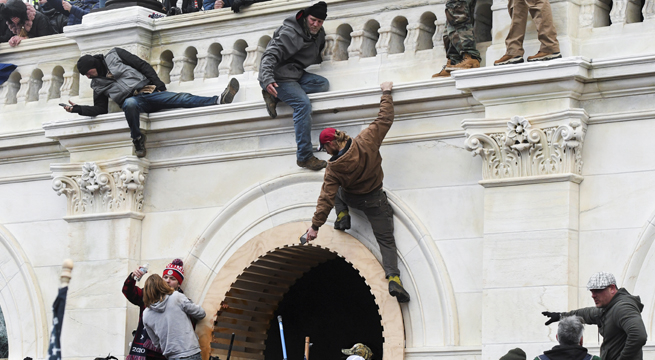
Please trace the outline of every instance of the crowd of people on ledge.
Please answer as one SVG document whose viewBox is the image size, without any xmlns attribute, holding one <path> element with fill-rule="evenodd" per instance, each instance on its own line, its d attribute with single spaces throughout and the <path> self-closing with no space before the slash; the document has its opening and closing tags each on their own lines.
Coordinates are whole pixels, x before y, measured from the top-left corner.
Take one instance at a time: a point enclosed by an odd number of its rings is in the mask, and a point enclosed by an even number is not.
<svg viewBox="0 0 655 360">
<path fill-rule="evenodd" d="M 0 43 L 9 43 L 10 46 L 14 47 L 20 44 L 21 40 L 62 33 L 65 26 L 80 24 L 84 16 L 93 10 L 105 7 L 106 0 L 35 0 L 31 3 L 20 0 L 0 0 Z M 178 8 L 178 0 L 160 0 L 160 11 L 168 16 L 214 9 L 229 8 L 237 14 L 244 8 L 256 3 L 272 0 L 182 0 Z M 152 4 L 158 2 L 156 0 L 152 0 Z M 160 15 L 153 18 L 164 17 Z"/>
</svg>

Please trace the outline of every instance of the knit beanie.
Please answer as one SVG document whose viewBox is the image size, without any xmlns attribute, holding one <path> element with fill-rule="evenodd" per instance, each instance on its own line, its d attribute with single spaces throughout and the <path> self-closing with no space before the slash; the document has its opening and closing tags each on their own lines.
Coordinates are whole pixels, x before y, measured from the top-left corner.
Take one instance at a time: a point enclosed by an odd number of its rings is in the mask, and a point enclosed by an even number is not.
<svg viewBox="0 0 655 360">
<path fill-rule="evenodd" d="M 520 348 L 517 348 L 510 350 L 507 354 L 503 356 L 498 360 L 526 360 L 526 356 L 525 352 L 521 349 Z"/>
<path fill-rule="evenodd" d="M 96 62 L 96 58 L 91 55 L 82 55 L 84 56 L 80 57 L 77 63 L 77 68 L 79 73 L 84 76 L 88 71 L 92 69 L 97 68 Z"/>
<path fill-rule="evenodd" d="M 326 19 L 327 15 L 327 4 L 323 1 L 321 1 L 309 7 L 304 10 L 303 15 L 306 16 L 311 15 L 319 19 L 324 20 Z"/>
<path fill-rule="evenodd" d="M 164 271 L 162 276 L 168 275 L 170 276 L 174 276 L 178 281 L 181 285 L 184 279 L 184 274 L 183 261 L 180 259 L 174 259 L 171 263 L 167 265 Z"/>
</svg>

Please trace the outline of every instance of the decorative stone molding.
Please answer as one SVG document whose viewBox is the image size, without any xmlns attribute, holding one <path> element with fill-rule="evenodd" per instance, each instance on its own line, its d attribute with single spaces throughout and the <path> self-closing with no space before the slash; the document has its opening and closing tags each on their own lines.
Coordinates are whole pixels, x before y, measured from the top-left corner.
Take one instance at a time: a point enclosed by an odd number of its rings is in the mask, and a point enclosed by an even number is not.
<svg viewBox="0 0 655 360">
<path fill-rule="evenodd" d="M 435 21 L 435 27 L 436 29 L 434 34 L 432 38 L 433 43 L 433 47 L 437 49 L 437 48 L 440 49 L 444 48 L 444 35 L 446 35 L 446 21 L 442 19 L 439 19 Z"/>
<path fill-rule="evenodd" d="M 594 14 L 594 10 L 595 6 L 593 2 L 588 1 L 581 4 L 580 8 L 579 19 L 579 28 L 592 28 L 593 26 Z"/>
<path fill-rule="evenodd" d="M 244 71 L 250 71 L 255 72 L 259 71 L 259 66 L 261 62 L 261 59 L 266 48 L 258 45 L 253 46 L 245 48 L 246 51 L 246 58 L 243 64 Z"/>
<path fill-rule="evenodd" d="M 644 6 L 642 10 L 643 18 L 644 16 L 644 21 L 651 20 L 655 19 L 655 0 L 646 0 Z"/>
<path fill-rule="evenodd" d="M 222 60 L 218 67 L 219 71 L 219 75 L 225 76 L 232 75 L 242 74 L 244 71 L 244 62 L 246 58 L 246 53 L 240 51 L 236 49 L 230 49 L 221 51 Z"/>
<path fill-rule="evenodd" d="M 193 75 L 194 79 L 204 79 L 207 67 L 207 54 L 197 54 L 197 63 L 193 71 Z"/>
<path fill-rule="evenodd" d="M 376 44 L 378 40 L 378 35 L 365 30 L 358 30 L 351 33 L 351 43 L 348 49 L 348 54 L 349 58 L 355 58 L 370 57 L 375 56 L 376 52 Z"/>
<path fill-rule="evenodd" d="M 430 49 L 433 42 L 430 35 L 435 31 L 435 27 L 429 27 L 423 24 L 419 23 L 410 24 L 407 29 L 408 30 L 407 35 L 404 42 L 405 52 L 410 52 L 414 53 L 418 50 Z"/>
<path fill-rule="evenodd" d="M 78 221 L 119 217 L 143 218 L 144 195 L 143 194 L 149 166 L 149 161 L 130 156 L 100 164 L 93 162 L 86 162 L 82 164 L 52 164 L 53 175 L 52 188 L 59 195 L 64 194 L 67 198 L 67 221 Z"/>
<path fill-rule="evenodd" d="M 563 125 L 549 126 L 542 129 L 532 126 L 528 120 L 520 116 L 514 116 L 507 123 L 506 131 L 487 134 L 479 134 L 467 135 L 466 147 L 474 156 L 479 155 L 483 160 L 483 180 L 494 180 L 564 174 L 581 174 L 582 164 L 582 146 L 587 125 L 579 119 L 570 120 L 568 124 Z"/>
</svg>

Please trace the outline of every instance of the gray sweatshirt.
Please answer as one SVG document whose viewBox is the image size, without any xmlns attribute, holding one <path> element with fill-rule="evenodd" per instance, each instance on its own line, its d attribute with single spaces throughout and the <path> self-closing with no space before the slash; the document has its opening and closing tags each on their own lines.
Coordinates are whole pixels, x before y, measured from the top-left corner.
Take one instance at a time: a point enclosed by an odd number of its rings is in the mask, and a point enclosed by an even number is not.
<svg viewBox="0 0 655 360">
<path fill-rule="evenodd" d="M 283 25 L 276 30 L 262 57 L 258 81 L 265 86 L 275 82 L 285 82 L 298 81 L 304 73 L 304 69 L 313 64 L 317 64 L 321 63 L 321 52 L 325 44 L 325 32 L 322 27 L 316 36 L 312 36 L 306 32 L 296 19 L 297 14 L 284 20 Z"/>
<path fill-rule="evenodd" d="M 166 296 L 163 300 L 148 307 L 143 313 L 143 324 L 154 345 L 161 349 L 164 356 L 168 358 L 174 358 L 187 357 L 199 353 L 200 349 L 197 336 L 194 331 L 189 317 L 199 320 L 203 319 L 206 315 L 205 311 L 199 306 L 193 303 L 183 294 L 177 291 L 172 294 Z"/>
</svg>

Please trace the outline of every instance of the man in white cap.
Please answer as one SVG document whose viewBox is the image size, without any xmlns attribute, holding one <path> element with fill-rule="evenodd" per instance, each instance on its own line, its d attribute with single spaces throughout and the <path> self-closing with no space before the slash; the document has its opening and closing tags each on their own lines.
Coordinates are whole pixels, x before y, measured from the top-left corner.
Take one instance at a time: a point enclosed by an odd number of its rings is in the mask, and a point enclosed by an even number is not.
<svg viewBox="0 0 655 360">
<path fill-rule="evenodd" d="M 599 272 L 592 275 L 587 285 L 596 306 L 584 308 L 563 313 L 555 312 L 542 312 L 543 315 L 551 318 L 544 324 L 548 325 L 559 320 L 563 317 L 576 315 L 582 317 L 586 324 L 596 324 L 603 339 L 600 350 L 600 357 L 604 360 L 643 360 L 642 348 L 647 341 L 647 333 L 641 315 L 642 310 L 644 306 L 641 302 L 639 296 L 633 296 L 624 288 L 617 289 L 615 277 L 611 273 Z"/>
</svg>

